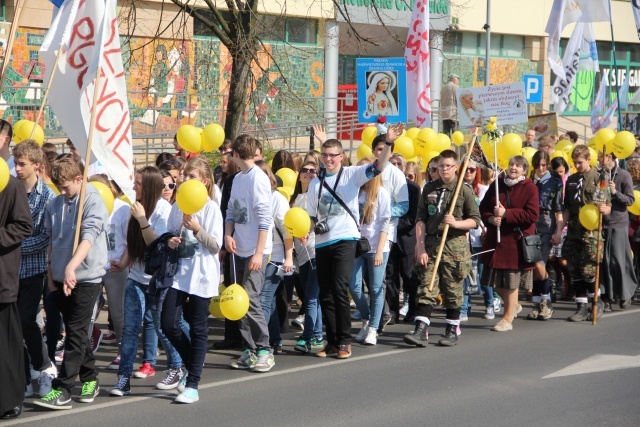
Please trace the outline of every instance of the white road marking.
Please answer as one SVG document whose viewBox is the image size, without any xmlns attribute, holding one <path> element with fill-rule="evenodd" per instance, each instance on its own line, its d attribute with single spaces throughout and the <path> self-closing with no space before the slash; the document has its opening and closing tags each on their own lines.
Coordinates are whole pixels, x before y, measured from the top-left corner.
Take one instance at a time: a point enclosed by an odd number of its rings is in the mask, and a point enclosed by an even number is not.
<svg viewBox="0 0 640 427">
<path fill-rule="evenodd" d="M 609 371 L 635 368 L 640 367 L 640 355 L 635 356 L 631 356 L 607 354 L 597 354 L 546 376 L 541 379 L 545 379 L 585 374 Z"/>
</svg>

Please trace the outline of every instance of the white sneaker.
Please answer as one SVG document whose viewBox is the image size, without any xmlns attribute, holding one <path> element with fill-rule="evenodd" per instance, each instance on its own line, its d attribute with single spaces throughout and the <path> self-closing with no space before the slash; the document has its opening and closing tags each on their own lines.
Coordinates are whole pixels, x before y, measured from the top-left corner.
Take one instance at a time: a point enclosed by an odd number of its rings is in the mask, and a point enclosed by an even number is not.
<svg viewBox="0 0 640 427">
<path fill-rule="evenodd" d="M 366 338 L 364 340 L 364 344 L 369 345 L 376 345 L 377 343 L 377 332 L 375 328 L 369 327 L 368 330 Z"/>
<path fill-rule="evenodd" d="M 39 385 L 39 390 L 38 394 L 42 397 L 46 396 L 51 390 L 52 386 L 52 380 L 57 377 L 58 372 L 56 366 L 52 364 L 50 367 L 40 372 L 39 381 L 38 379 Z"/>
<path fill-rule="evenodd" d="M 491 306 L 486 308 L 486 312 L 484 316 L 485 319 L 491 320 L 495 318 L 495 310 L 494 306 Z"/>
<path fill-rule="evenodd" d="M 354 341 L 359 342 L 363 342 L 368 335 L 369 326 L 369 321 L 367 320 L 363 320 L 362 323 L 362 327 L 361 329 L 354 339 Z"/>
<path fill-rule="evenodd" d="M 297 316 L 294 320 L 291 321 L 291 325 L 296 327 L 304 331 L 305 314 Z"/>
<path fill-rule="evenodd" d="M 405 315 L 407 314 L 409 309 L 409 305 L 408 301 L 406 301 L 403 306 L 399 311 L 399 314 L 403 316 L 407 316 Z"/>
</svg>

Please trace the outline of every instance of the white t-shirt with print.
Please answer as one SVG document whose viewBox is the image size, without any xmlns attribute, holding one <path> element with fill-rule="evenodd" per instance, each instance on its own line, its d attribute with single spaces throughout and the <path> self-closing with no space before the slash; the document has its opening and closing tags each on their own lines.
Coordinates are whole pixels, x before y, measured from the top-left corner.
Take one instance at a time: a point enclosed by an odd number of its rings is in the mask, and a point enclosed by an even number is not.
<svg viewBox="0 0 640 427">
<path fill-rule="evenodd" d="M 167 232 L 167 222 L 171 209 L 171 205 L 164 199 L 160 198 L 158 201 L 154 210 L 148 221 L 150 227 L 158 237 Z M 144 285 L 148 285 L 151 279 L 151 276 L 144 273 L 144 265 L 143 261 L 139 261 L 132 264 L 130 268 L 128 278 L 140 283 Z"/>
<path fill-rule="evenodd" d="M 370 224 L 363 224 L 361 228 L 362 237 L 366 237 L 369 242 L 371 247 L 370 253 L 375 253 L 377 249 L 382 225 L 391 217 L 391 200 L 389 192 L 384 187 L 380 187 L 375 201 L 376 207 L 373 211 L 373 213 Z M 366 202 L 367 194 L 363 190 L 359 197 L 359 203 L 361 207 L 361 211 L 364 212 L 364 205 Z M 383 250 L 383 252 L 389 252 L 390 250 L 389 238 L 387 237 Z"/>
<path fill-rule="evenodd" d="M 316 177 L 311 181 L 308 191 L 306 210 L 311 217 L 316 217 L 318 222 L 327 220 L 329 231 L 323 234 L 316 235 L 316 247 L 335 240 L 356 240 L 360 238 L 360 233 L 355 221 L 333 197 L 326 188 L 322 188 L 319 204 L 318 203 L 318 196 L 320 189 L 320 178 Z M 370 179 L 366 174 L 371 165 L 367 164 L 359 166 L 343 167 L 341 176 L 335 192 L 343 201 L 354 215 L 356 220 L 360 222 L 359 215 L 358 199 L 360 187 Z M 324 177 L 326 184 L 333 190 L 339 173 Z"/>
<path fill-rule="evenodd" d="M 289 209 L 289 205 L 284 196 L 277 191 L 273 191 L 272 194 L 273 226 L 278 228 L 276 232 L 275 228 L 272 233 L 273 235 L 273 244 L 271 261 L 281 263 L 284 261 L 285 255 L 285 249 L 283 240 L 280 236 L 281 233 L 284 239 L 291 237 L 284 226 L 284 217 Z"/>
<path fill-rule="evenodd" d="M 400 169 L 390 163 L 388 163 L 382 173 L 383 184 L 390 194 L 392 204 L 404 202 L 408 204 L 409 202 L 408 187 L 405 176 Z M 391 217 L 389 225 L 388 239 L 392 242 L 396 242 L 397 238 L 397 228 L 400 217 Z"/>
<path fill-rule="evenodd" d="M 178 234 L 182 237 L 182 242 L 179 248 L 179 257 L 178 269 L 173 278 L 172 288 L 180 290 L 189 294 L 204 298 L 209 298 L 218 295 L 218 287 L 220 283 L 220 264 L 218 255 L 212 253 L 197 240 L 192 231 L 182 227 L 183 214 L 175 203 L 171 210 L 168 221 L 168 231 Z M 209 199 L 204 207 L 193 216 L 205 231 L 214 237 L 218 247 L 222 247 L 223 235 L 223 221 L 219 206 L 216 202 Z"/>
<path fill-rule="evenodd" d="M 127 245 L 126 240 L 127 230 L 130 217 L 130 205 L 117 198 L 114 201 L 114 206 L 111 214 L 109 218 L 109 225 L 107 237 L 108 258 L 107 271 L 111 268 L 110 261 L 120 261 L 124 254 Z"/>
</svg>

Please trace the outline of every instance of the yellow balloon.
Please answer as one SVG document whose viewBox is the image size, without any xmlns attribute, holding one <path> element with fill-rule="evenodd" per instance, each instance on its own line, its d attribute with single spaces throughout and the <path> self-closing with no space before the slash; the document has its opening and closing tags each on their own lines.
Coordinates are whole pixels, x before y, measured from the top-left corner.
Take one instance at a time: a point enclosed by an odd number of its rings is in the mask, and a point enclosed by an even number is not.
<svg viewBox="0 0 640 427">
<path fill-rule="evenodd" d="M 487 138 L 487 135 L 483 135 L 481 139 L 481 141 L 480 145 L 488 161 L 494 163 L 495 161 L 495 155 L 494 146 L 495 142 Z"/>
<path fill-rule="evenodd" d="M 636 190 L 634 190 L 634 195 L 635 199 L 634 203 L 630 206 L 628 207 L 628 211 L 633 214 L 637 216 L 640 216 L 640 191 Z"/>
<path fill-rule="evenodd" d="M 566 153 L 562 150 L 556 150 L 550 155 L 550 159 L 552 160 L 557 157 L 561 157 L 564 158 L 568 163 L 568 157 Z"/>
<path fill-rule="evenodd" d="M 459 146 L 460 146 L 463 144 L 464 140 L 464 134 L 460 131 L 456 131 L 452 134 L 451 139 L 454 145 Z"/>
<path fill-rule="evenodd" d="M 414 156 L 413 158 L 409 159 L 407 159 L 407 162 L 411 162 L 418 163 L 420 161 L 420 157 L 418 156 Z"/>
<path fill-rule="evenodd" d="M 616 133 L 612 130 L 607 128 L 605 128 L 598 130 L 595 135 L 597 150 L 601 152 L 603 151 L 603 146 L 606 146 L 606 153 L 611 153 L 613 150 L 612 143 Z"/>
<path fill-rule="evenodd" d="M 420 131 L 420 129 L 416 127 L 412 127 L 407 130 L 405 136 L 406 136 L 411 139 L 414 140 L 416 139 L 418 134 Z"/>
<path fill-rule="evenodd" d="M 522 148 L 521 155 L 526 158 L 529 164 L 530 168 L 532 167 L 532 159 L 537 150 L 531 147 L 524 147 L 526 148 Z"/>
<path fill-rule="evenodd" d="M 32 121 L 26 120 L 20 120 L 16 125 L 13 132 L 13 138 L 14 142 L 18 144 L 23 141 L 28 139 L 32 139 L 36 141 L 38 145 L 42 146 L 44 142 L 44 132 L 41 126 Z M 31 136 L 33 131 L 33 139 Z"/>
<path fill-rule="evenodd" d="M 248 311 L 250 301 L 248 296 L 243 287 L 238 284 L 232 284 L 220 295 L 220 310 L 224 317 L 230 320 L 239 320 L 245 316 Z"/>
<path fill-rule="evenodd" d="M 10 170 L 8 166 L 8 165 L 4 159 L 0 157 L 0 192 L 1 192 L 5 189 L 8 184 L 10 177 Z"/>
<path fill-rule="evenodd" d="M 503 158 L 499 158 L 498 161 L 498 165 L 500 169 L 507 169 L 509 165 L 509 163 L 510 157 L 505 157 Z"/>
<path fill-rule="evenodd" d="M 628 157 L 632 154 L 636 147 L 636 143 L 635 136 L 631 132 L 627 131 L 619 131 L 615 136 L 612 143 L 612 149 L 617 158 L 624 159 Z"/>
<path fill-rule="evenodd" d="M 445 150 L 450 149 L 451 145 L 451 141 L 448 135 L 447 135 L 443 133 L 439 133 L 437 134 L 438 140 L 438 146 L 439 150 L 435 150 L 441 152 Z"/>
<path fill-rule="evenodd" d="M 368 126 L 362 131 L 362 135 L 361 137 L 362 143 L 370 148 L 372 147 L 372 143 L 374 139 L 377 135 L 377 130 L 376 126 Z"/>
<path fill-rule="evenodd" d="M 227 288 L 226 287 L 224 284 L 220 284 L 218 288 L 218 295 L 221 295 L 223 291 Z"/>
<path fill-rule="evenodd" d="M 287 187 L 277 187 L 277 191 L 289 202 L 292 194 L 289 193 L 287 189 L 289 188 Z"/>
<path fill-rule="evenodd" d="M 185 214 L 191 215 L 197 213 L 206 205 L 208 198 L 208 191 L 203 183 L 195 179 L 191 179 L 179 185 L 176 195 L 176 202 L 180 210 Z"/>
<path fill-rule="evenodd" d="M 597 146 L 596 139 L 597 138 L 593 137 L 591 138 L 590 138 L 587 144 L 588 147 L 595 149 L 597 149 Z"/>
<path fill-rule="evenodd" d="M 357 157 L 358 160 L 362 160 L 363 158 L 373 156 L 373 154 L 371 148 L 363 142 L 358 148 L 356 153 Z"/>
<path fill-rule="evenodd" d="M 199 132 L 197 128 L 191 125 L 181 125 L 177 132 L 177 141 L 181 148 L 189 152 L 195 153 L 199 153 L 202 149 L 201 133 Z"/>
<path fill-rule="evenodd" d="M 415 156 L 414 144 L 412 140 L 405 136 L 399 136 L 394 142 L 394 146 L 393 150 L 394 154 L 398 154 L 402 155 L 406 159 L 411 158 Z"/>
<path fill-rule="evenodd" d="M 131 201 L 129 199 L 126 195 L 123 195 L 118 198 L 130 206 L 132 205 Z"/>
<path fill-rule="evenodd" d="M 293 187 L 294 189 L 296 184 L 297 176 L 296 172 L 289 168 L 280 168 L 276 173 L 277 176 L 281 178 L 284 186 Z"/>
<path fill-rule="evenodd" d="M 95 182 L 89 182 L 98 192 L 106 207 L 109 215 L 112 213 L 114 205 L 114 198 L 113 193 L 109 187 L 104 184 L 100 182 Z"/>
<path fill-rule="evenodd" d="M 422 164 L 425 170 L 428 168 L 429 164 L 433 158 L 439 155 L 440 153 L 436 151 L 432 151 L 425 153 L 422 157 Z"/>
<path fill-rule="evenodd" d="M 520 155 L 522 152 L 522 141 L 519 135 L 511 133 L 509 134 L 505 134 L 502 139 L 497 142 L 498 154 L 498 162 L 504 164 L 505 160 L 508 167 L 508 160 L 512 157 L 516 155 Z"/>
<path fill-rule="evenodd" d="M 569 140 L 562 140 L 558 142 L 558 143 L 555 147 L 555 151 L 560 150 L 564 151 L 567 155 L 570 155 L 574 148 L 573 143 Z"/>
<path fill-rule="evenodd" d="M 423 154 L 430 151 L 436 151 L 440 152 L 442 150 L 438 150 L 438 141 L 437 133 L 433 129 L 429 128 L 425 128 L 420 130 L 420 131 L 416 137 L 416 143 Z"/>
<path fill-rule="evenodd" d="M 214 317 L 220 319 L 224 319 L 224 316 L 220 308 L 220 301 L 221 297 L 220 296 L 216 296 L 212 298 L 211 299 L 211 300 L 209 308 L 209 313 Z"/>
<path fill-rule="evenodd" d="M 590 152 L 590 159 L 589 163 L 591 167 L 596 167 L 597 165 L 598 158 L 598 154 L 596 150 L 594 148 L 588 147 Z M 570 158 L 570 164 L 574 165 L 573 164 L 573 160 L 574 159 Z"/>
<path fill-rule="evenodd" d="M 298 207 L 290 208 L 285 215 L 284 220 L 284 224 L 287 231 L 291 236 L 299 238 L 306 236 L 309 233 L 311 225 L 311 220 L 307 212 L 303 209 Z"/>
<path fill-rule="evenodd" d="M 223 144 L 225 137 L 225 133 L 223 128 L 219 124 L 213 123 L 205 127 L 202 133 L 202 147 L 205 151 L 210 152 L 216 150 Z"/>
<path fill-rule="evenodd" d="M 597 206 L 591 204 L 587 204 L 580 209 L 579 214 L 579 219 L 582 226 L 588 230 L 594 230 L 598 228 L 600 214 Z"/>
</svg>

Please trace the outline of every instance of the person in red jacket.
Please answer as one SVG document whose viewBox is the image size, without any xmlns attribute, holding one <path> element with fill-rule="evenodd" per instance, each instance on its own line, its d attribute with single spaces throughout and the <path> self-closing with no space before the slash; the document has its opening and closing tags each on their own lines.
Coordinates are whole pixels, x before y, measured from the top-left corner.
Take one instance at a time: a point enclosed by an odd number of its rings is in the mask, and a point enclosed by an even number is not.
<svg viewBox="0 0 640 427">
<path fill-rule="evenodd" d="M 504 302 L 503 318 L 492 329 L 500 332 L 512 330 L 512 321 L 523 308 L 518 302 L 518 288 L 532 289 L 534 263 L 524 263 L 519 229 L 524 236 L 536 234 L 535 226 L 539 215 L 539 202 L 538 189 L 532 180 L 526 178 L 529 167 L 527 160 L 521 156 L 515 156 L 510 159 L 508 167 L 505 172 L 506 176 L 498 180 L 499 197 L 496 201 L 496 191 L 492 186 L 480 204 L 480 211 L 483 223 L 488 226 L 482 251 L 495 250 L 481 255 L 480 262 L 485 265 L 481 282 L 495 288 Z M 500 242 L 497 241 L 497 227 L 500 227 Z"/>
</svg>

